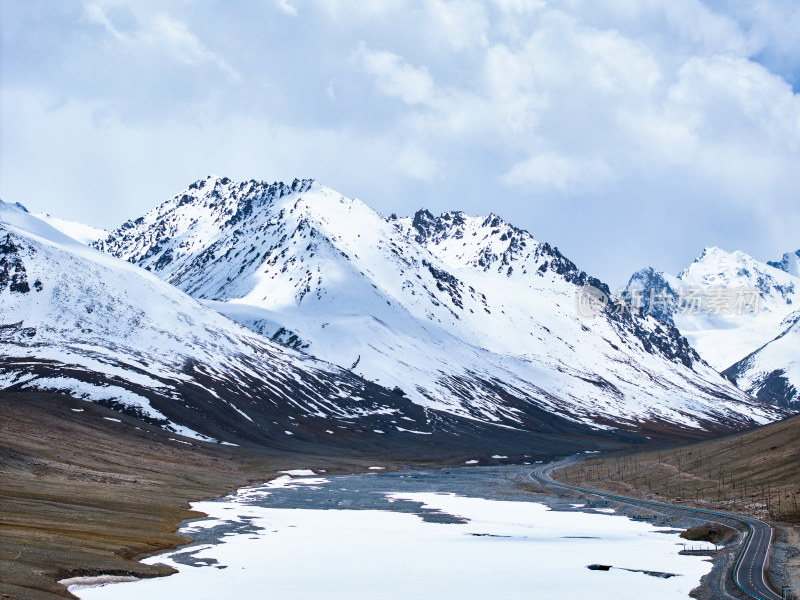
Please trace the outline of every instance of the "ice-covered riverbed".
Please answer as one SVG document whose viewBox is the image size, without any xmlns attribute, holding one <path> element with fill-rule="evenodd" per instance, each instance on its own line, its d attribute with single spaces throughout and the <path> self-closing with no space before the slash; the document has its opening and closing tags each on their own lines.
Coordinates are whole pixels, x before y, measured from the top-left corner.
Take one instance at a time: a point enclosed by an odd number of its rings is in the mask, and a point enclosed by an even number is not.
<svg viewBox="0 0 800 600">
<path fill-rule="evenodd" d="M 613 514 L 552 510 L 513 485 L 523 472 L 518 466 L 409 473 L 381 473 L 344 477 L 294 477 L 288 474 L 262 487 L 244 489 L 222 500 L 196 503 L 193 507 L 210 517 L 184 525 L 181 532 L 197 540 L 196 544 L 146 561 L 172 564 L 180 572 L 171 577 L 83 589 L 72 588 L 81 598 L 118 600 L 148 598 L 190 599 L 233 598 L 583 598 L 686 598 L 712 564 L 702 557 L 679 555 L 681 541 L 675 532 Z M 590 564 L 613 565 L 610 571 L 588 570 Z M 658 578 L 638 571 L 672 573 L 674 577 Z"/>
</svg>

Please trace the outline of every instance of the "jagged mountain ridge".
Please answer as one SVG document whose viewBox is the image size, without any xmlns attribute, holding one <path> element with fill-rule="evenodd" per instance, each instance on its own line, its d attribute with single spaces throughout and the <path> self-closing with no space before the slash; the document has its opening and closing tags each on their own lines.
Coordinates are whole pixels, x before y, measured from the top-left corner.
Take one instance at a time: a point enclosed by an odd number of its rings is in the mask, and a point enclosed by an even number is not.
<svg viewBox="0 0 800 600">
<path fill-rule="evenodd" d="M 436 217 L 422 210 L 412 218 L 383 218 L 360 201 L 350 199 L 309 179 L 285 184 L 208 177 L 135 221 L 124 224 L 95 246 L 142 267 L 248 327 L 391 388 L 399 388 L 421 406 L 483 422 L 526 428 L 544 411 L 599 428 L 620 427 L 636 431 L 670 428 L 699 429 L 772 417 L 704 363 L 674 328 L 654 319 L 616 311 L 614 300 L 596 320 L 583 320 L 576 309 L 576 293 L 585 283 L 609 291 L 605 285 L 582 272 L 556 249 L 496 217 L 469 217 L 459 212 Z"/>
</svg>

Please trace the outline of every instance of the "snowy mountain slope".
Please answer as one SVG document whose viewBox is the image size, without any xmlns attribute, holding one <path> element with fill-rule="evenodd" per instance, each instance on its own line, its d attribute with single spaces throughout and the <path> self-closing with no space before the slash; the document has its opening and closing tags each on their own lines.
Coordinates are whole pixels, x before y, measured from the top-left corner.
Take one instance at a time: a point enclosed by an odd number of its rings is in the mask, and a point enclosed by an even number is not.
<svg viewBox="0 0 800 600">
<path fill-rule="evenodd" d="M 719 370 L 729 367 L 779 335 L 786 328 L 781 322 L 800 305 L 800 278 L 754 258 L 740 251 L 730 252 L 713 247 L 706 249 L 690 266 L 675 277 L 649 269 L 643 269 L 632 276 L 627 288 L 641 290 L 644 310 L 650 310 L 650 293 L 665 292 L 666 302 L 662 299 L 655 308 L 654 314 L 668 322 L 673 322 L 703 358 Z M 730 293 L 726 300 L 735 302 L 738 297 L 749 300 L 757 293 L 759 305 L 755 311 L 743 306 L 743 310 L 708 307 L 691 314 L 681 309 L 681 290 L 687 303 L 691 303 L 692 294 L 697 291 L 707 300 Z"/>
<path fill-rule="evenodd" d="M 440 443 L 456 430 L 466 443 L 474 444 L 478 436 L 501 446 L 505 438 L 514 441 L 505 431 L 473 428 L 445 415 L 431 415 L 398 394 L 362 380 L 341 369 L 273 343 L 205 307 L 172 286 L 134 266 L 84 246 L 31 215 L 0 202 L 0 390 L 38 390 L 61 391 L 105 404 L 181 434 L 202 439 L 214 438 L 239 443 L 257 443 L 280 447 L 316 443 L 363 445 L 366 438 L 388 439 L 397 443 L 419 444 L 426 434 Z M 539 430 L 569 430 L 569 425 L 551 417 Z M 589 428 L 573 427 L 568 435 L 587 437 Z M 528 435 L 526 445 L 538 440 Z"/>
<path fill-rule="evenodd" d="M 52 216 L 48 213 L 31 213 L 25 206 L 18 202 L 6 205 L 6 209 L 12 207 L 29 214 L 43 221 L 52 228 L 84 245 L 89 245 L 108 236 L 108 231 L 77 222 L 66 220 Z"/>
<path fill-rule="evenodd" d="M 210 306 L 256 331 L 342 367 L 389 388 L 399 388 L 417 405 L 477 421 L 530 429 L 546 414 L 558 414 L 575 423 L 648 432 L 726 427 L 774 418 L 776 413 L 755 404 L 701 360 L 673 328 L 654 319 L 615 313 L 616 303 L 591 321 L 581 317 L 576 306 L 576 293 L 586 284 L 609 291 L 603 284 L 579 270 L 557 250 L 493 216 L 478 218 L 452 212 L 437 218 L 422 210 L 411 219 L 383 218 L 360 201 L 349 199 L 311 180 L 281 184 L 210 177 L 192 184 L 187 190 L 138 219 L 124 224 L 95 246 L 149 270 Z"/>
<path fill-rule="evenodd" d="M 783 321 L 784 331 L 775 338 L 745 358 L 726 370 L 725 374 L 735 379 L 740 386 L 764 402 L 796 410 L 800 409 L 800 311 L 796 311 Z"/>
<path fill-rule="evenodd" d="M 80 223 L 66 220 L 55 217 L 47 213 L 34 213 L 34 216 L 40 219 L 55 229 L 68 236 L 85 245 L 89 245 L 108 236 L 108 232 L 104 230 Z"/>
</svg>

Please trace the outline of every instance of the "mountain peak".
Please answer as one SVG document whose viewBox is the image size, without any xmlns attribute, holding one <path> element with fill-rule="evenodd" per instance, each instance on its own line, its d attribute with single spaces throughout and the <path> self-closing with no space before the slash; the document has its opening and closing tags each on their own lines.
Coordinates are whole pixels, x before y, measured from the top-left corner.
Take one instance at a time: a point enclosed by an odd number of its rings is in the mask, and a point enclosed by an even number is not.
<svg viewBox="0 0 800 600">
<path fill-rule="evenodd" d="M 771 264 L 765 263 L 740 250 L 728 251 L 715 246 L 709 246 L 685 269 L 677 277 L 687 285 L 718 285 L 757 288 L 767 295 L 772 287 L 789 288 L 795 283 L 792 278 L 788 278 Z"/>
<path fill-rule="evenodd" d="M 705 262 L 714 260 L 718 260 L 735 257 L 736 258 L 740 258 L 743 253 L 739 251 L 730 252 L 717 246 L 706 246 L 698 257 L 693 261 L 694 263 L 701 262 Z"/>
</svg>

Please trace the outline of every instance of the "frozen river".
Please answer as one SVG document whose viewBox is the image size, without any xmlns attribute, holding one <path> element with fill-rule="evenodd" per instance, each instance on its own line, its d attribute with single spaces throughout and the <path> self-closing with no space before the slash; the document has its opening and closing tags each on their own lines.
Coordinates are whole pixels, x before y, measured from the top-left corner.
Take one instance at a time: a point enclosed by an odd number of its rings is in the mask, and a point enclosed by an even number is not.
<svg viewBox="0 0 800 600">
<path fill-rule="evenodd" d="M 170 577 L 73 590 L 80 598 L 118 600 L 149 598 L 169 599 L 268 598 L 531 598 L 594 599 L 686 598 L 712 566 L 705 557 L 679 555 L 682 541 L 674 531 L 626 518 L 604 507 L 586 512 L 586 507 L 565 505 L 568 510 L 553 510 L 519 486 L 529 470 L 524 467 L 476 467 L 448 470 L 327 477 L 320 475 L 284 475 L 263 486 L 243 489 L 223 499 L 192 504 L 209 517 L 184 524 L 180 532 L 196 540 L 195 544 L 145 560 L 173 565 L 180 572 Z M 592 564 L 612 565 L 609 571 L 587 569 Z M 643 571 L 674 575 L 661 578 Z"/>
</svg>

